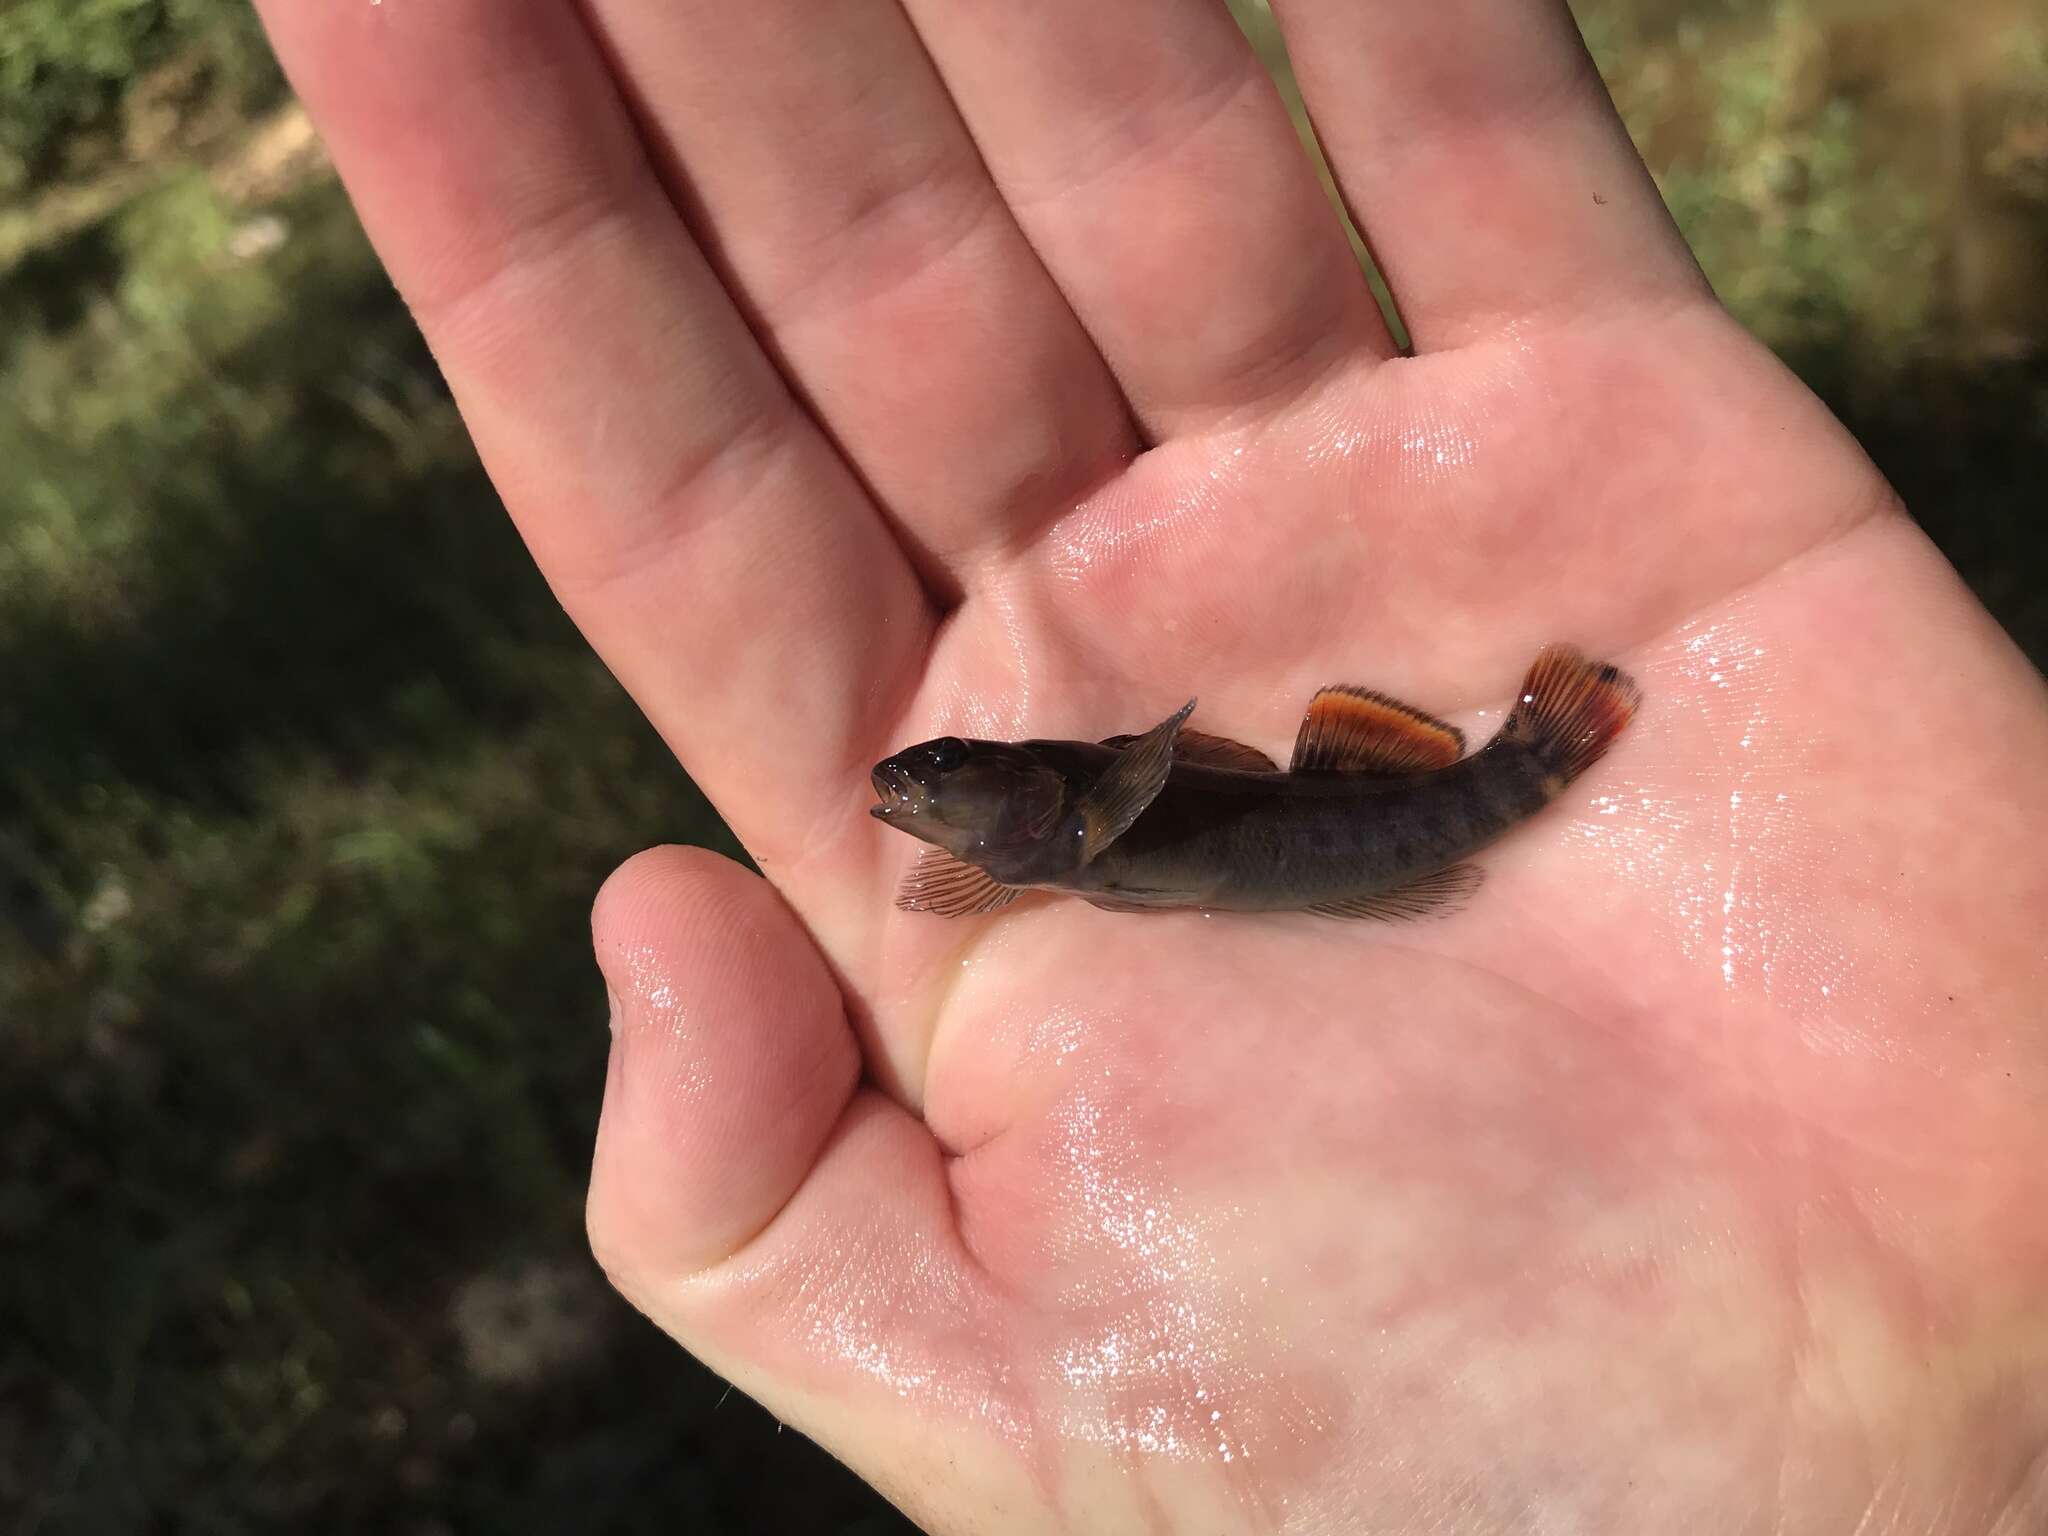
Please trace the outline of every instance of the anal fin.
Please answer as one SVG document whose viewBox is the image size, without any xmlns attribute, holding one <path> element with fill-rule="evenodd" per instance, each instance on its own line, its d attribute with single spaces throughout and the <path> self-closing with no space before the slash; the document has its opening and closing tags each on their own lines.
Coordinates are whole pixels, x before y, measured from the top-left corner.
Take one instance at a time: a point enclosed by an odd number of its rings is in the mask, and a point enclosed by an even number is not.
<svg viewBox="0 0 2048 1536">
<path fill-rule="evenodd" d="M 1176 910 L 1176 908 L 1100 893 L 1086 893 L 1083 899 L 1100 910 L 1119 913 L 1151 913 Z"/>
<path fill-rule="evenodd" d="M 985 871 L 959 859 L 935 845 L 921 845 L 914 864 L 901 883 L 895 901 L 896 908 L 950 917 L 987 914 L 1002 909 L 1022 894 L 1021 888 L 1003 885 Z"/>
<path fill-rule="evenodd" d="M 1464 755 L 1464 735 L 1454 726 L 1382 693 L 1339 684 L 1319 690 L 1310 703 L 1299 730 L 1291 764 L 1293 771 L 1355 772 L 1394 775 L 1426 772 L 1448 766 Z"/>
<path fill-rule="evenodd" d="M 1409 921 L 1444 916 L 1462 906 L 1481 885 L 1485 873 L 1478 865 L 1463 863 L 1442 869 L 1401 886 L 1368 896 L 1315 905 L 1305 909 L 1319 915 L 1338 918 L 1389 921 Z"/>
</svg>

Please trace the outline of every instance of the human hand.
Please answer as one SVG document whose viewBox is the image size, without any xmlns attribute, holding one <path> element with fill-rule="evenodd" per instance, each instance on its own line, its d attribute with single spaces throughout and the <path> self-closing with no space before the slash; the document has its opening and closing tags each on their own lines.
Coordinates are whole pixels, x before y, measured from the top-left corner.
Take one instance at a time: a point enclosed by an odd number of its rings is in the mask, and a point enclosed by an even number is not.
<svg viewBox="0 0 2048 1536">
<path fill-rule="evenodd" d="M 279 48 L 446 371 L 499 488 L 557 593 L 774 882 L 695 851 L 645 854 L 606 886 L 595 920 L 616 1030 L 589 1212 L 594 1244 L 620 1288 L 678 1339 L 939 1529 L 1837 1530 L 2014 1530 L 2048 1518 L 2042 1013 L 2048 741 L 2040 682 L 1906 520 L 1838 424 L 1712 302 L 1558 8 L 1541 0 L 1282 4 L 1309 106 L 1416 341 L 1398 358 L 1279 103 L 1219 5 L 636 0 L 262 0 Z M 1281 749 L 1317 685 L 1364 682 L 1450 715 L 1498 706 L 1539 644 L 1561 638 L 1628 666 L 1647 701 L 1614 753 L 1552 809 L 1484 856 L 1488 884 L 1455 919 L 1406 929 L 1293 918 L 1118 917 L 1058 899 L 954 924 L 890 907 L 913 846 L 866 817 L 868 764 L 932 734 L 1094 736 L 1142 728 L 1199 691 L 1199 726 Z"/>
</svg>

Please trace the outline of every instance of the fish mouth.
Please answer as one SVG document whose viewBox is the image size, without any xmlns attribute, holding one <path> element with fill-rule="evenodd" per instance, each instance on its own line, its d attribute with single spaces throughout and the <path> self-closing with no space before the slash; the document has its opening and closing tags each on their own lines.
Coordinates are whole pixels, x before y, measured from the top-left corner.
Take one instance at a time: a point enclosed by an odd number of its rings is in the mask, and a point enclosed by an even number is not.
<svg viewBox="0 0 2048 1536">
<path fill-rule="evenodd" d="M 870 815 L 886 822 L 898 816 L 915 814 L 916 810 L 913 781 L 901 767 L 886 762 L 873 769 L 871 783 L 880 803 L 870 807 Z"/>
</svg>

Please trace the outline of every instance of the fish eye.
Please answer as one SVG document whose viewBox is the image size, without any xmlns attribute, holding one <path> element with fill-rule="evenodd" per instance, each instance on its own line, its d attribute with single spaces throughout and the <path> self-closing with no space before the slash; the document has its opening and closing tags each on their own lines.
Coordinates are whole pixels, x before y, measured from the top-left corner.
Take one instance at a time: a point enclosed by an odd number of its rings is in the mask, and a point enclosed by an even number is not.
<svg viewBox="0 0 2048 1536">
<path fill-rule="evenodd" d="M 932 764 L 940 772 L 949 772 L 961 766 L 967 759 L 967 746 L 960 738 L 949 737 L 939 739 L 932 744 L 930 751 Z"/>
</svg>

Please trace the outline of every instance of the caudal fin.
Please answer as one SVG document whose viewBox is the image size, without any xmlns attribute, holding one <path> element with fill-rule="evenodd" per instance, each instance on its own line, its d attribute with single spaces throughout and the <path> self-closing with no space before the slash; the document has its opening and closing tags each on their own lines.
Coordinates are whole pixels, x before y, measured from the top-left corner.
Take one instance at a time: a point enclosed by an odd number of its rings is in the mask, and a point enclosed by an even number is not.
<svg viewBox="0 0 2048 1536">
<path fill-rule="evenodd" d="M 1569 782 L 1597 762 L 1631 719 L 1642 697 L 1636 682 L 1610 664 L 1591 662 L 1570 646 L 1550 645 L 1539 653 L 1527 675 L 1503 733 L 1532 747 L 1550 770 Z"/>
</svg>

